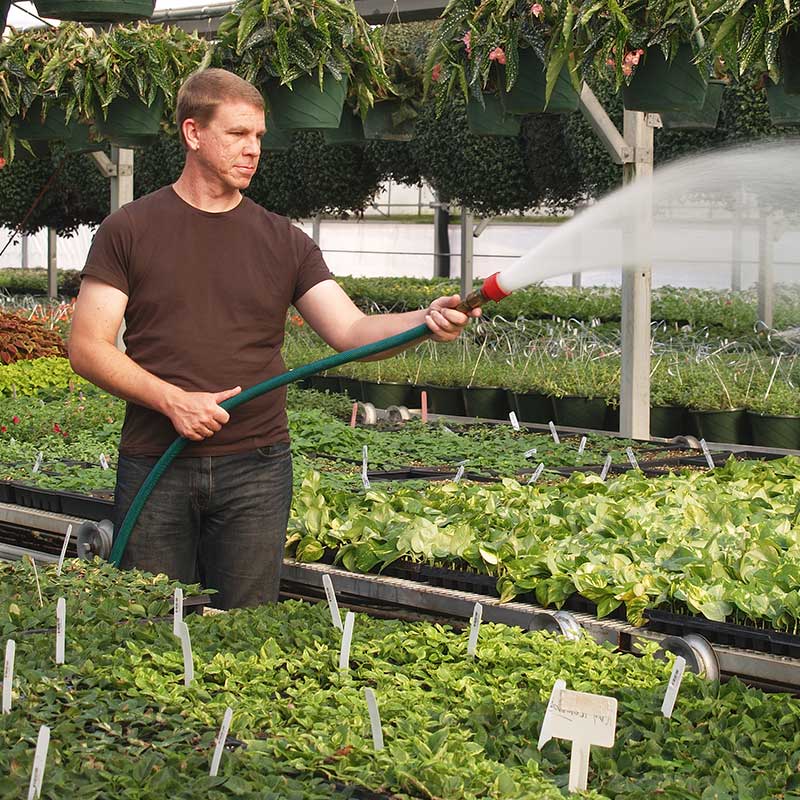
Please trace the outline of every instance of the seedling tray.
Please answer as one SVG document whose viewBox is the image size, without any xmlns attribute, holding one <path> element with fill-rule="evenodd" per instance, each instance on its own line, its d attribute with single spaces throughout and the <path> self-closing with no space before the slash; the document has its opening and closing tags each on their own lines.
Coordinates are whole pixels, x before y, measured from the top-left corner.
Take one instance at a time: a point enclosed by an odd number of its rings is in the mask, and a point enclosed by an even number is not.
<svg viewBox="0 0 800 800">
<path fill-rule="evenodd" d="M 700 634 L 713 643 L 748 650 L 762 652 L 776 656 L 785 656 L 793 658 L 800 658 L 800 636 L 769 630 L 759 629 L 749 626 L 717 622 L 700 617 L 688 616 L 655 609 L 645 611 L 645 615 L 648 620 L 647 628 L 661 632 L 682 637 L 691 633 Z"/>
<path fill-rule="evenodd" d="M 47 490 L 17 482 L 5 482 L 5 486 L 10 489 L 12 495 L 8 501 L 29 508 L 78 517 L 98 521 L 110 517 L 113 509 L 113 501 L 104 497 L 94 497 L 90 495 L 54 490 Z M 98 490 L 98 494 L 110 495 L 107 490 Z"/>
<path fill-rule="evenodd" d="M 443 567 L 435 567 L 415 562 L 404 560 L 397 560 L 380 572 L 383 574 L 423 583 L 431 586 L 485 595 L 495 597 L 499 596 L 496 587 L 497 577 Z"/>
</svg>

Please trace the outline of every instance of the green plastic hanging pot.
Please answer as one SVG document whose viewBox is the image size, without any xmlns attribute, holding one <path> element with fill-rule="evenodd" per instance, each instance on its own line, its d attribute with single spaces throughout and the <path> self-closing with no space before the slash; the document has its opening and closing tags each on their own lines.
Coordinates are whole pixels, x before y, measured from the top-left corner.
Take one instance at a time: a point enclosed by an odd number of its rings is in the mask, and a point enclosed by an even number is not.
<svg viewBox="0 0 800 800">
<path fill-rule="evenodd" d="M 623 87 L 623 97 L 625 109 L 653 113 L 676 111 L 699 111 L 704 105 L 708 84 L 708 79 L 693 62 L 694 53 L 690 44 L 682 44 L 672 61 L 668 63 L 659 46 L 648 47 L 629 84 Z"/>
<path fill-rule="evenodd" d="M 800 94 L 800 26 L 784 32 L 781 38 L 779 50 L 781 62 L 782 83 L 787 94 L 794 95 Z"/>
<path fill-rule="evenodd" d="M 711 442 L 738 444 L 750 444 L 750 433 L 749 422 L 746 410 L 742 408 L 728 410 L 708 411 L 689 410 L 690 433 Z"/>
<path fill-rule="evenodd" d="M 98 132 L 112 143 L 120 147 L 129 148 L 143 147 L 151 144 L 160 131 L 164 102 L 163 95 L 159 92 L 150 107 L 137 98 L 115 98 L 109 105 L 106 119 L 101 113 L 96 114 L 95 124 Z"/>
<path fill-rule="evenodd" d="M 0 0 L 0 33 L 1 35 L 6 25 L 7 16 L 10 8 L 11 0 Z"/>
<path fill-rule="evenodd" d="M 71 152 L 86 151 L 102 148 L 102 144 L 91 142 L 89 135 L 89 126 L 74 120 L 67 122 L 65 112 L 60 106 L 50 106 L 43 121 L 41 117 L 42 111 L 42 104 L 40 100 L 35 100 L 31 105 L 25 117 L 17 119 L 14 125 L 15 133 L 17 138 L 31 142 L 40 142 L 59 141 L 64 143 L 67 150 Z"/>
<path fill-rule="evenodd" d="M 800 95 L 786 93 L 783 83 L 775 85 L 770 83 L 766 88 L 769 111 L 772 123 L 777 126 L 783 127 L 800 125 Z"/>
<path fill-rule="evenodd" d="M 337 128 L 326 128 L 322 130 L 324 141 L 330 145 L 363 145 L 365 141 L 361 119 L 358 115 L 353 113 L 349 108 L 345 108 L 341 116 L 340 123 Z"/>
<path fill-rule="evenodd" d="M 717 80 L 709 80 L 706 98 L 702 108 L 697 111 L 674 112 L 664 111 L 660 114 L 663 128 L 669 130 L 712 130 L 716 129 L 726 82 Z"/>
<path fill-rule="evenodd" d="M 148 18 L 152 16 L 155 6 L 155 0 L 33 0 L 39 16 L 54 19 L 87 22 L 123 22 Z"/>
<path fill-rule="evenodd" d="M 787 415 L 771 415 L 748 411 L 748 416 L 752 438 L 752 442 L 755 446 L 800 450 L 800 417 Z"/>
<path fill-rule="evenodd" d="M 521 115 L 533 113 L 569 113 L 578 109 L 579 97 L 572 84 L 567 67 L 563 67 L 556 81 L 549 103 L 545 103 L 546 93 L 546 73 L 544 65 L 536 54 L 529 47 L 519 51 L 519 69 L 517 78 L 510 92 L 505 93 L 505 107 L 508 112 Z"/>
<path fill-rule="evenodd" d="M 378 101 L 367 113 L 363 123 L 364 137 L 369 140 L 400 141 L 409 141 L 414 137 L 415 119 L 404 113 L 403 103 L 397 100 Z"/>
<path fill-rule="evenodd" d="M 337 129 L 340 125 L 348 84 L 347 77 L 338 80 L 326 70 L 321 91 L 317 74 L 300 77 L 292 82 L 292 87 L 272 82 L 265 87 L 270 107 L 270 113 L 279 127 L 284 130 L 325 129 Z"/>
<path fill-rule="evenodd" d="M 262 151 L 273 152 L 284 152 L 290 149 L 292 142 L 292 135 L 291 131 L 286 131 L 268 123 L 268 128 L 261 140 L 261 147 Z"/>
<path fill-rule="evenodd" d="M 488 419 L 501 420 L 507 420 L 510 409 L 506 390 L 502 388 L 478 387 L 464 387 L 463 392 L 463 401 L 466 416 Z"/>
<path fill-rule="evenodd" d="M 501 103 L 500 99 L 497 95 L 485 93 L 483 97 L 485 107 L 481 106 L 479 102 L 471 98 L 467 105 L 467 116 L 469 131 L 474 135 L 489 136 L 514 137 L 518 135 L 520 131 L 521 118 L 506 112 Z"/>
</svg>

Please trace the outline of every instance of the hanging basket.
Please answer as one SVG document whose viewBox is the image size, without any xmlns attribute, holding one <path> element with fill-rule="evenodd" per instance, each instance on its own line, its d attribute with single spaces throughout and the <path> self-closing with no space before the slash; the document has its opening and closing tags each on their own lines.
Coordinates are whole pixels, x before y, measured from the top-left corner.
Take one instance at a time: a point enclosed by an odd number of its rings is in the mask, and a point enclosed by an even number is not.
<svg viewBox="0 0 800 800">
<path fill-rule="evenodd" d="M 708 85 L 708 80 L 693 62 L 694 53 L 690 44 L 682 44 L 671 62 L 667 62 L 659 46 L 651 46 L 646 50 L 642 62 L 637 68 L 629 85 L 622 88 L 625 110 L 655 113 L 685 111 L 695 112 L 701 110 L 704 104 Z"/>
<path fill-rule="evenodd" d="M 413 137 L 415 124 L 415 120 L 404 115 L 401 102 L 389 100 L 376 103 L 367 113 L 363 123 L 363 131 L 365 139 L 372 140 L 401 141 L 410 141 Z"/>
<path fill-rule="evenodd" d="M 716 129 L 725 87 L 725 82 L 712 79 L 709 83 L 705 101 L 701 109 L 695 112 L 690 111 L 684 112 L 671 112 L 665 111 L 660 114 L 663 128 L 670 130 L 712 130 Z"/>
<path fill-rule="evenodd" d="M 50 106 L 45 120 L 41 118 L 42 105 L 40 100 L 36 100 L 30 107 L 25 117 L 17 120 L 14 124 L 15 133 L 17 138 L 31 142 L 40 142 L 59 141 L 64 143 L 66 149 L 70 152 L 84 152 L 102 148 L 102 144 L 91 141 L 89 135 L 89 126 L 74 120 L 67 123 L 64 110 L 57 106 Z"/>
<path fill-rule="evenodd" d="M 292 133 L 281 129 L 276 126 L 268 124 L 268 128 L 261 140 L 261 147 L 262 151 L 273 152 L 284 152 L 290 149 L 292 142 Z"/>
<path fill-rule="evenodd" d="M 0 0 L 0 33 L 1 35 L 6 25 L 7 16 L 10 8 L 11 0 Z"/>
<path fill-rule="evenodd" d="M 546 73 L 544 65 L 536 54 L 529 47 L 519 51 L 519 72 L 513 87 L 505 96 L 505 107 L 508 112 L 522 115 L 532 113 L 569 113 L 578 109 L 579 96 L 572 85 L 567 67 L 563 67 L 556 81 L 549 103 L 545 104 L 546 92 Z"/>
<path fill-rule="evenodd" d="M 358 115 L 353 113 L 348 108 L 343 111 L 341 117 L 339 127 L 334 129 L 328 128 L 322 130 L 325 143 L 331 145 L 363 145 L 365 141 L 361 119 Z"/>
<path fill-rule="evenodd" d="M 86 22 L 124 22 L 152 17 L 156 0 L 35 0 L 35 6 L 39 16 L 53 19 Z"/>
<path fill-rule="evenodd" d="M 767 86 L 767 98 L 771 120 L 774 125 L 783 127 L 800 125 L 800 95 L 787 94 L 782 83 L 777 85 L 771 84 Z"/>
<path fill-rule="evenodd" d="M 304 76 L 292 82 L 292 88 L 273 83 L 267 85 L 266 90 L 270 107 L 270 113 L 282 130 L 327 129 L 338 129 L 340 124 L 348 83 L 346 78 L 337 81 L 333 75 L 326 71 L 324 75 L 323 88 L 321 92 L 317 75 Z"/>
<path fill-rule="evenodd" d="M 787 95 L 800 95 L 800 26 L 790 30 L 785 31 L 780 42 L 780 53 L 782 78 L 783 85 Z"/>
<path fill-rule="evenodd" d="M 164 101 L 163 95 L 159 93 L 152 105 L 148 106 L 137 98 L 125 98 L 119 97 L 111 101 L 105 120 L 100 112 L 96 115 L 95 124 L 99 133 L 113 144 L 125 148 L 143 147 L 151 144 L 160 131 Z"/>
<path fill-rule="evenodd" d="M 513 137 L 519 135 L 521 118 L 505 111 L 498 96 L 491 94 L 483 94 L 484 108 L 479 103 L 471 98 L 467 105 L 467 117 L 469 130 L 473 135 L 488 136 Z"/>
</svg>

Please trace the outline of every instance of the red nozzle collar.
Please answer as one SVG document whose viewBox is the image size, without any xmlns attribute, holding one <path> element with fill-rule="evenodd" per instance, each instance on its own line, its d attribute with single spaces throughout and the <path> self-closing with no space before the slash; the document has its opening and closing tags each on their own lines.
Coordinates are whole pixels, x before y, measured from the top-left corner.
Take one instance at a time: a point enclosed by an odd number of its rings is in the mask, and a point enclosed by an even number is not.
<svg viewBox="0 0 800 800">
<path fill-rule="evenodd" d="M 497 279 L 499 272 L 488 277 L 483 284 L 481 288 L 481 293 L 489 300 L 497 302 L 510 295 L 499 286 Z"/>
</svg>

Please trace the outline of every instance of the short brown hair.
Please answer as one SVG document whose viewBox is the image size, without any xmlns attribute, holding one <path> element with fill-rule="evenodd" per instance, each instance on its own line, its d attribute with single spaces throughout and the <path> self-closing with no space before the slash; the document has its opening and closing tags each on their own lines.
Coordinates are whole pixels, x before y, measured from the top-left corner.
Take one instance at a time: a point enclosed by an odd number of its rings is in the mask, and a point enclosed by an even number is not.
<svg viewBox="0 0 800 800">
<path fill-rule="evenodd" d="M 183 122 L 188 119 L 193 119 L 199 124 L 205 126 L 211 121 L 218 106 L 227 101 L 242 101 L 263 110 L 265 106 L 263 96 L 253 85 L 231 72 L 218 68 L 210 68 L 193 73 L 183 84 L 178 91 L 176 109 L 176 121 L 181 142 L 185 150 L 187 146 L 182 129 Z"/>
</svg>

